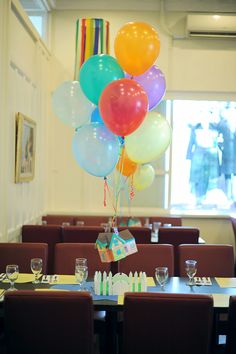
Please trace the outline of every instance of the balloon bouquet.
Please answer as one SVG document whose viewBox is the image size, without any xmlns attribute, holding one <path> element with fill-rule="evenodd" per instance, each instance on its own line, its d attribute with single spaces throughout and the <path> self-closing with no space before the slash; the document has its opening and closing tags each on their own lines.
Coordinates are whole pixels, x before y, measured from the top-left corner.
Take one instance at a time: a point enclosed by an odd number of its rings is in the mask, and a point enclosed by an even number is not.
<svg viewBox="0 0 236 354">
<path fill-rule="evenodd" d="M 166 88 L 164 75 L 154 63 L 159 55 L 160 47 L 160 42 L 158 34 L 154 28 L 148 24 L 141 22 L 131 22 L 124 25 L 119 31 L 115 39 L 114 46 L 116 58 L 106 54 L 99 54 L 91 56 L 83 63 L 77 81 L 67 81 L 63 83 L 53 92 L 52 105 L 55 115 L 65 123 L 75 128 L 75 132 L 72 143 L 72 150 L 76 161 L 85 171 L 92 175 L 104 178 L 106 187 L 108 188 L 107 177 L 114 170 L 118 170 L 121 176 L 131 179 L 131 185 L 137 190 L 145 189 L 152 184 L 155 174 L 154 169 L 150 163 L 160 158 L 170 144 L 171 136 L 171 129 L 166 119 L 159 113 L 153 110 L 161 101 L 164 96 Z M 121 188 L 117 188 L 115 198 L 117 203 L 114 208 L 116 213 L 118 196 Z"/>
</svg>

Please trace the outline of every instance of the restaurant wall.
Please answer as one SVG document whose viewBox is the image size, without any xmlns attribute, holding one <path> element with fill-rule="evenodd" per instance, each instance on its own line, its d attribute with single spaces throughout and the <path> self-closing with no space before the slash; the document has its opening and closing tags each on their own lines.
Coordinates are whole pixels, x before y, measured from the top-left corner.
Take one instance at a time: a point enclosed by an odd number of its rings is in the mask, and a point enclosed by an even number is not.
<svg viewBox="0 0 236 354">
<path fill-rule="evenodd" d="M 22 10 L 18 0 L 2 0 L 0 4 L 0 46 L 1 50 L 0 61 L 0 117 L 0 164 L 1 168 L 0 181 L 0 242 L 11 242 L 20 240 L 21 228 L 22 224 L 37 222 L 45 210 L 46 170 L 46 157 L 48 147 L 46 129 L 49 101 L 49 76 L 50 54 L 40 39 L 28 18 Z M 15 142 L 16 138 L 15 115 L 18 111 L 36 121 L 36 147 L 35 176 L 32 182 L 15 183 L 14 179 L 15 171 Z"/>
</svg>

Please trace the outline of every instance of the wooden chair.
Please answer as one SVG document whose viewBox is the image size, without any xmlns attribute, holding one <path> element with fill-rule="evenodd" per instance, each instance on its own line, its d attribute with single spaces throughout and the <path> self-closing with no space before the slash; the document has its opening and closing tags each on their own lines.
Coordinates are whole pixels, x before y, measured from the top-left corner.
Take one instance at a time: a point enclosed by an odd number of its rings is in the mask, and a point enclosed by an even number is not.
<svg viewBox="0 0 236 354">
<path fill-rule="evenodd" d="M 135 239 L 137 245 L 138 244 L 150 244 L 151 242 L 151 231 L 149 228 L 145 227 L 131 227 L 121 226 L 123 227 L 118 227 L 119 232 L 120 231 L 128 229 Z"/>
<path fill-rule="evenodd" d="M 232 245 L 207 244 L 187 245 L 182 244 L 178 247 L 179 261 L 179 276 L 186 276 L 185 265 L 185 260 L 189 259 L 193 259 L 197 261 L 197 272 L 196 276 L 217 277 L 234 277 L 234 254 Z"/>
<path fill-rule="evenodd" d="M 203 277 L 234 277 L 234 254 L 232 245 L 207 244 L 189 245 L 183 245 L 178 246 L 179 260 L 179 268 L 180 276 L 186 276 L 185 265 L 185 260 L 189 259 L 193 259 L 197 261 L 197 272 L 196 276 Z M 214 342 L 215 348 L 220 348 L 219 336 L 226 334 L 227 319 L 227 315 L 223 314 L 216 314 L 215 320 L 215 325 Z"/>
<path fill-rule="evenodd" d="M 100 227 L 101 225 L 101 223 L 108 223 L 109 217 L 110 216 L 102 216 L 84 215 L 74 216 L 74 224 L 76 225 L 77 222 L 80 221 L 84 222 L 84 226 L 95 226 Z"/>
<path fill-rule="evenodd" d="M 43 273 L 47 273 L 48 249 L 48 245 L 44 243 L 0 243 L 0 273 L 6 271 L 6 264 L 18 264 L 20 273 L 31 273 L 31 269 L 30 262 L 32 258 L 42 258 L 43 262 Z"/>
<path fill-rule="evenodd" d="M 72 215 L 51 215 L 49 214 L 42 217 L 42 222 L 45 222 L 46 225 L 56 225 L 60 226 L 64 223 L 69 223 L 70 225 L 74 225 L 74 216 Z"/>
<path fill-rule="evenodd" d="M 229 304 L 228 321 L 227 331 L 226 342 L 226 349 L 225 354 L 235 354 L 236 352 L 236 339 L 235 335 L 236 331 L 236 296 L 234 295 L 235 296 L 230 296 Z"/>
<path fill-rule="evenodd" d="M 159 266 L 167 266 L 168 270 L 169 276 L 173 276 L 174 272 L 174 254 L 173 245 L 141 244 L 137 245 L 138 252 L 131 255 L 119 261 L 119 271 L 127 274 L 128 275 L 130 271 L 135 272 L 145 271 L 148 276 L 154 276 L 155 268 Z"/>
<path fill-rule="evenodd" d="M 92 298 L 89 293 L 56 291 L 51 292 L 19 291 L 5 294 L 5 325 L 7 354 L 50 354 L 54 353 L 67 354 L 93 354 L 93 307 Z"/>
<path fill-rule="evenodd" d="M 102 263 L 99 256 L 98 252 L 93 243 L 62 243 L 56 245 L 55 250 L 55 260 L 54 273 L 59 274 L 75 274 L 75 258 L 86 258 L 88 261 L 88 277 L 93 278 L 95 271 L 100 270 L 101 272 L 106 271 L 107 273 L 111 270 L 110 263 Z M 94 311 L 94 319 L 95 331 L 99 336 L 100 340 L 100 350 L 102 354 L 106 347 L 105 333 L 107 330 L 106 315 L 105 311 Z"/>
<path fill-rule="evenodd" d="M 31 242 L 36 243 L 34 242 L 47 243 L 48 245 L 48 272 L 49 274 L 53 274 L 54 261 L 54 251 L 56 243 L 62 242 L 62 235 L 61 226 L 51 225 L 24 225 L 22 228 L 22 242 Z"/>
<path fill-rule="evenodd" d="M 160 227 L 158 233 L 158 243 L 161 244 L 172 244 L 174 247 L 175 270 L 175 275 L 179 276 L 178 275 L 179 273 L 178 264 L 179 264 L 178 257 L 178 248 L 177 250 L 178 245 L 183 244 L 196 244 L 198 243 L 199 235 L 199 229 L 190 227 Z"/>
<path fill-rule="evenodd" d="M 161 222 L 163 227 L 164 224 L 171 224 L 173 226 L 182 226 L 182 218 L 178 216 L 151 216 L 149 219 L 150 223 L 157 222 Z"/>
<path fill-rule="evenodd" d="M 155 293 L 126 293 L 124 301 L 124 317 L 123 334 L 124 354 L 151 354 L 155 353 L 168 354 L 178 353 L 185 354 L 205 354 L 209 353 L 212 330 L 213 308 L 213 300 L 211 296 L 207 295 Z"/>
<path fill-rule="evenodd" d="M 55 250 L 55 258 L 54 273 L 59 274 L 74 274 L 75 270 L 75 258 L 87 258 L 88 262 L 88 276 L 92 278 L 97 270 L 109 272 L 110 270 L 110 263 L 102 263 L 99 256 L 98 252 L 93 243 L 62 243 L 56 245 Z"/>
<path fill-rule="evenodd" d="M 103 231 L 105 230 L 101 227 L 95 226 L 66 226 L 62 228 L 62 241 L 66 243 L 71 243 L 69 242 L 76 243 L 95 243 L 97 239 L 99 233 L 105 232 Z"/>
</svg>

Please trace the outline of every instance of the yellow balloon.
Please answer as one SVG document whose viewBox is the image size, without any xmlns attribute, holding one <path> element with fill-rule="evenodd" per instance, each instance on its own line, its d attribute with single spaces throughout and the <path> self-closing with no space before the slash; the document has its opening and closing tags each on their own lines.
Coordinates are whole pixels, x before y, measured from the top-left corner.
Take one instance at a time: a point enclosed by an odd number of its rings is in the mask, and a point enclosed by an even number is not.
<svg viewBox="0 0 236 354">
<path fill-rule="evenodd" d="M 133 176 L 133 184 L 136 190 L 142 190 L 147 188 L 153 183 L 155 176 L 155 172 L 153 166 L 149 164 L 145 164 L 147 165 L 140 165 L 136 171 Z"/>
<path fill-rule="evenodd" d="M 142 74 L 146 71 L 153 65 L 157 58 L 159 54 L 160 50 L 160 40 L 158 34 L 154 28 L 148 24 L 143 22 L 130 22 L 125 25 L 119 30 L 114 42 L 115 53 L 117 60 L 123 69 L 129 74 L 134 76 L 138 76 Z"/>
<path fill-rule="evenodd" d="M 172 133 L 171 128 L 168 122 L 160 113 L 154 111 L 150 111 L 146 116 L 142 124 L 134 132 L 127 136 L 125 138 L 126 153 L 131 160 L 139 164 L 150 162 L 159 159 L 168 147 L 171 141 L 171 137 Z"/>
</svg>

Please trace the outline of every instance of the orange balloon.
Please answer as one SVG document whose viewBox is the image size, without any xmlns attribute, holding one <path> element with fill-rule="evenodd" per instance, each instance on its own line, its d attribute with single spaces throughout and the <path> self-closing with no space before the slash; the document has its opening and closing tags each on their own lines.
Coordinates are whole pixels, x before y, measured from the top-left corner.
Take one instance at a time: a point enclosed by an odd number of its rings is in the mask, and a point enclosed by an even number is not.
<svg viewBox="0 0 236 354">
<path fill-rule="evenodd" d="M 138 76 L 142 74 L 146 71 L 153 65 L 159 54 L 160 50 L 160 40 L 158 34 L 154 28 L 148 24 L 141 22 L 130 22 L 125 25 L 119 30 L 114 43 L 115 54 L 118 61 L 122 68 L 129 74 L 134 76 Z"/>
<path fill-rule="evenodd" d="M 123 146 L 122 153 L 116 166 L 117 170 L 123 175 L 128 177 L 128 176 L 132 175 L 136 171 L 138 164 L 129 159 L 127 155 L 124 147 Z"/>
</svg>

